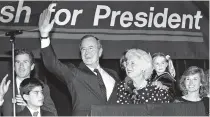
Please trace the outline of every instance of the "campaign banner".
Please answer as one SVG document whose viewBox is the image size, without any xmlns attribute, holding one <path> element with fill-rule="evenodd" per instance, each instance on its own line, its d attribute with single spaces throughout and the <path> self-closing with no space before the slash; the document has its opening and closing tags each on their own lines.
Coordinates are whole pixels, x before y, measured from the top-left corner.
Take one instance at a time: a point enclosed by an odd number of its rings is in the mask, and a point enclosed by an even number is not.
<svg viewBox="0 0 210 117">
<path fill-rule="evenodd" d="M 53 45 L 57 54 L 60 58 L 67 59 L 71 58 L 74 59 L 79 59 L 79 44 L 80 38 L 87 34 L 95 36 L 102 40 L 104 50 L 103 57 L 109 59 L 119 59 L 125 50 L 131 48 L 139 48 L 147 51 L 151 53 L 160 52 L 171 55 L 174 59 L 208 59 L 209 53 L 208 49 L 209 47 L 208 41 L 209 35 L 209 22 L 203 11 L 196 6 L 192 1 L 24 1 L 0 1 L 0 8 L 1 12 L 0 17 L 0 41 L 5 42 L 0 48 L 2 51 L 1 56 L 7 56 L 2 53 L 9 49 L 9 42 L 7 42 L 4 33 L 13 30 L 23 30 L 23 34 L 17 35 L 17 47 L 25 47 L 32 48 L 36 54 L 37 58 L 39 55 L 39 34 L 38 27 L 39 15 L 47 8 L 52 12 L 52 16 L 55 20 L 54 28 L 51 34 L 51 38 L 53 39 Z M 48 5 L 53 3 L 53 5 Z"/>
</svg>

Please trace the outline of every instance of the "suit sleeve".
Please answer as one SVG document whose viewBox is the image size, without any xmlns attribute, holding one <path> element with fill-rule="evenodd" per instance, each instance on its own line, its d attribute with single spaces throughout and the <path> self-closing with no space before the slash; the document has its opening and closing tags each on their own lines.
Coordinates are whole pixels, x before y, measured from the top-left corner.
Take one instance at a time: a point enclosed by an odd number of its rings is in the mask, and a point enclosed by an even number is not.
<svg viewBox="0 0 210 117">
<path fill-rule="evenodd" d="M 57 116 L 57 111 L 55 107 L 54 103 L 50 95 L 50 90 L 48 85 L 46 84 L 44 84 L 43 92 L 44 96 L 44 103 L 42 107 L 41 106 L 42 109 L 50 112 Z"/>
<path fill-rule="evenodd" d="M 41 49 L 41 53 L 43 61 L 44 64 L 48 71 L 49 71 L 55 75 L 56 75 L 56 79 L 57 78 L 63 82 L 63 81 L 65 82 L 69 82 L 69 81 L 71 82 L 75 77 L 75 75 L 78 69 L 73 65 L 72 66 L 68 66 L 60 62 L 55 54 L 55 53 L 51 44 L 48 47 L 44 48 Z"/>
</svg>

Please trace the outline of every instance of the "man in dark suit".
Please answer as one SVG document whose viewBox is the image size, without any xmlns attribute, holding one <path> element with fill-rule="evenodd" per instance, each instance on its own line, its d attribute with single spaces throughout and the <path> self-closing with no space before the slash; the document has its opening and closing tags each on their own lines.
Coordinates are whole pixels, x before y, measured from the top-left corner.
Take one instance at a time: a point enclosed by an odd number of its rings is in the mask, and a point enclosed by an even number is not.
<svg viewBox="0 0 210 117">
<path fill-rule="evenodd" d="M 17 114 L 19 116 L 31 116 L 35 117 L 48 116 L 56 116 L 53 113 L 43 110 L 40 108 L 43 104 L 44 100 L 43 89 L 44 86 L 41 81 L 35 78 L 27 78 L 22 81 L 20 85 L 20 94 L 24 101 L 27 105 L 22 111 Z"/>
<path fill-rule="evenodd" d="M 99 58 L 101 57 L 103 49 L 99 39 L 95 37 L 90 35 L 84 36 L 81 40 L 80 49 L 81 53 L 81 57 L 83 61 L 77 68 L 73 65 L 69 65 L 67 66 L 59 61 L 55 54 L 55 53 L 50 42 L 49 32 L 52 30 L 53 26 L 54 20 L 50 23 L 51 12 L 46 8 L 40 16 L 39 25 L 39 29 L 41 37 L 41 53 L 44 64 L 47 69 L 61 80 L 66 82 L 70 93 L 72 97 L 73 111 L 73 115 L 82 116 L 89 115 L 91 111 L 91 105 L 104 104 L 111 104 L 116 103 L 116 82 L 120 81 L 116 72 L 112 70 L 101 67 L 99 63 Z"/>
<path fill-rule="evenodd" d="M 35 60 L 33 55 L 32 52 L 31 52 L 26 49 L 19 49 L 15 51 L 15 75 L 16 73 L 15 82 L 14 80 L 15 84 L 16 104 L 16 113 L 17 113 L 24 109 L 26 105 L 26 103 L 25 103 L 20 95 L 19 87 L 21 82 L 25 79 L 30 78 L 32 70 L 34 69 L 35 65 Z M 11 84 L 4 98 L 4 103 L 2 107 L 2 112 L 4 116 L 12 116 L 13 114 L 13 105 L 12 101 L 13 95 L 13 87 Z M 57 115 L 57 112 L 54 103 L 51 98 L 50 95 L 50 90 L 47 84 L 44 84 L 44 87 L 43 92 L 45 96 L 45 99 L 44 104 L 42 107 L 42 109 L 49 111 Z M 11 77 L 10 79 L 12 79 Z"/>
</svg>

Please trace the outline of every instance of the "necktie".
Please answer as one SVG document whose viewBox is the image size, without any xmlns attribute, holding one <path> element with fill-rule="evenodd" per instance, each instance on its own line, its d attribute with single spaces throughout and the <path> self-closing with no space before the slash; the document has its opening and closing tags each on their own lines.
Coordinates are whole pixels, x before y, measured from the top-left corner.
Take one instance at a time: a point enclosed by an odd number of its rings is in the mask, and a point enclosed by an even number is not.
<svg viewBox="0 0 210 117">
<path fill-rule="evenodd" d="M 33 112 L 33 117 L 37 117 L 39 112 L 37 111 L 35 112 Z"/>
<path fill-rule="evenodd" d="M 106 90 L 106 88 L 101 75 L 98 69 L 94 69 L 94 72 L 98 73 L 97 74 L 98 82 L 103 96 L 105 101 L 107 101 Z"/>
</svg>

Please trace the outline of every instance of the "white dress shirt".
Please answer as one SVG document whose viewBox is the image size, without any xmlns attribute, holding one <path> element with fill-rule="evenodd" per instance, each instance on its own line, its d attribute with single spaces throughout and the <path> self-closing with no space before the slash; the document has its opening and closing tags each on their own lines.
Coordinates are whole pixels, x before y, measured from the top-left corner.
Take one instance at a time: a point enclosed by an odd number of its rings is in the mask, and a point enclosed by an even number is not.
<svg viewBox="0 0 210 117">
<path fill-rule="evenodd" d="M 20 85 L 22 81 L 23 80 L 21 80 L 17 78 L 16 77 L 16 82 L 18 94 L 20 94 Z"/>
<path fill-rule="evenodd" d="M 36 112 L 38 112 L 38 115 L 35 117 L 41 117 L 41 111 L 39 107 L 37 110 L 34 110 L 27 106 L 27 107 L 29 110 L 32 116 L 33 117 L 33 113 Z"/>
<path fill-rule="evenodd" d="M 114 77 L 113 79 L 106 71 L 105 71 L 99 66 L 95 69 L 98 69 L 102 77 L 104 84 L 106 88 L 106 92 L 107 100 L 108 101 L 110 97 L 114 87 L 115 83 Z M 98 74 L 94 72 L 94 68 L 89 67 L 87 66 L 93 73 L 97 75 Z"/>
<path fill-rule="evenodd" d="M 49 46 L 50 44 L 50 39 L 48 38 L 46 39 L 41 39 L 41 48 L 45 48 Z"/>
</svg>

